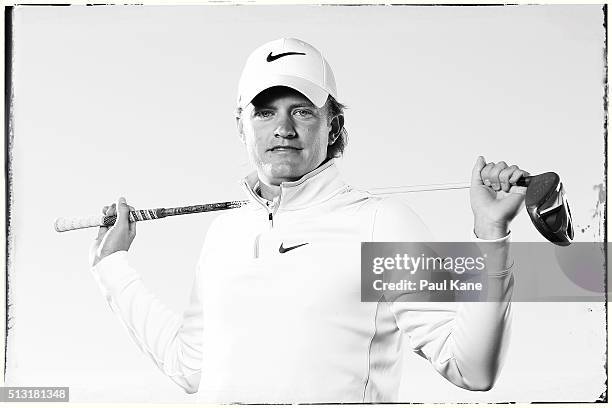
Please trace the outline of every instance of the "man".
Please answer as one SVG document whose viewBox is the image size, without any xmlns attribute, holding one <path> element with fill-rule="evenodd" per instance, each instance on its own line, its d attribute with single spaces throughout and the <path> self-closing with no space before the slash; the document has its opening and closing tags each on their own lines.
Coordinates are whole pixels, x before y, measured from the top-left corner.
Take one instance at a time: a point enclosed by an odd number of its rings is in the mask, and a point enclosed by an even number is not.
<svg viewBox="0 0 612 408">
<path fill-rule="evenodd" d="M 111 229 L 101 228 L 92 250 L 93 272 L 113 310 L 117 313 L 138 345 L 169 377 L 190 393 L 198 391 L 203 400 L 221 402 L 353 402 L 396 401 L 401 374 L 401 335 L 406 333 L 412 350 L 429 359 L 435 369 L 455 385 L 474 390 L 489 390 L 499 371 L 507 338 L 513 277 L 508 253 L 509 225 L 523 202 L 524 189 L 512 185 L 527 172 L 502 162 L 488 164 L 479 156 L 472 173 L 471 199 L 476 237 L 489 245 L 488 282 L 496 302 L 449 303 L 395 302 L 382 298 L 377 302 L 360 302 L 360 243 L 370 241 L 432 241 L 431 236 L 419 217 L 400 199 L 373 197 L 343 183 L 332 158 L 341 155 L 346 141 L 342 105 L 338 103 L 334 77 L 330 66 L 317 49 L 302 41 L 290 38 L 272 41 L 255 50 L 247 61 L 239 84 L 237 127 L 255 171 L 242 182 L 249 201 L 247 206 L 219 215 L 209 229 L 197 268 L 190 306 L 182 317 L 168 310 L 145 289 L 137 273 L 127 264 L 127 252 L 135 235 L 135 224 L 127 222 L 129 208 L 123 198 L 103 210 L 106 215 L 118 214 L 117 223 Z"/>
</svg>

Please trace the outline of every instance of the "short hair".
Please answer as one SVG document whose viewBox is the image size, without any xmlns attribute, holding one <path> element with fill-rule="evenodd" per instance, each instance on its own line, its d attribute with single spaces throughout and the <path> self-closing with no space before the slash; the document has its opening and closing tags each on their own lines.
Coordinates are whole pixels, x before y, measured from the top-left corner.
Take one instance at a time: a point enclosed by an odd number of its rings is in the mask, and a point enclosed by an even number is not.
<svg viewBox="0 0 612 408">
<path fill-rule="evenodd" d="M 338 131 L 337 137 L 334 143 L 328 146 L 327 151 L 327 158 L 336 158 L 341 157 L 348 143 L 348 133 L 343 123 L 343 125 Z M 331 119 L 339 115 L 344 115 L 344 110 L 347 106 L 337 101 L 333 96 L 329 95 L 325 105 L 327 107 L 328 119 Z"/>
<path fill-rule="evenodd" d="M 348 143 L 348 133 L 344 125 L 338 130 L 338 134 L 335 142 L 327 147 L 327 158 L 337 158 L 341 157 Z M 337 101 L 333 96 L 329 95 L 324 106 L 327 108 L 328 121 L 339 115 L 344 115 L 344 111 L 347 107 L 347 106 Z M 235 113 L 236 118 L 240 118 L 243 110 L 239 107 L 237 107 Z"/>
</svg>

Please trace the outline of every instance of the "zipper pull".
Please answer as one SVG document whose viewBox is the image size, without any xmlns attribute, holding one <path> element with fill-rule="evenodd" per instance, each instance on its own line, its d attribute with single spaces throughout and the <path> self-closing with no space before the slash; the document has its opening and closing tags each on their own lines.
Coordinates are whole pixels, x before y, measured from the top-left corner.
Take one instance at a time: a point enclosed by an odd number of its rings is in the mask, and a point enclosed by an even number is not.
<svg viewBox="0 0 612 408">
<path fill-rule="evenodd" d="M 270 202 L 270 207 L 268 207 L 268 220 L 270 220 L 270 228 L 274 228 L 274 220 L 272 215 L 278 206 L 278 202 L 280 201 L 280 195 L 277 195 L 277 196 L 273 198 L 271 204 Z"/>
<path fill-rule="evenodd" d="M 266 203 L 268 211 L 268 218 L 270 223 L 270 227 L 273 228 L 273 213 L 277 206 L 280 198 L 279 196 L 275 197 L 274 197 L 272 201 L 267 201 Z"/>
</svg>

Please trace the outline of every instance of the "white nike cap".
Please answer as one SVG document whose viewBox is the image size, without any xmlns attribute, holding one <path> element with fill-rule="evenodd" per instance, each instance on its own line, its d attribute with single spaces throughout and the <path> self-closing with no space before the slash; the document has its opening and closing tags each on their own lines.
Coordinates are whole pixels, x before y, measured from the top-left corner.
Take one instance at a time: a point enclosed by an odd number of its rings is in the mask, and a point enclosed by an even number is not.
<svg viewBox="0 0 612 408">
<path fill-rule="evenodd" d="M 284 86 L 292 88 L 303 94 L 317 107 L 323 107 L 329 94 L 337 99 L 336 83 L 331 67 L 319 51 L 310 44 L 295 38 L 282 38 L 267 43 L 256 49 L 248 58 L 242 73 L 239 84 L 237 104 L 238 108 L 244 108 L 263 90 L 276 86 Z"/>
</svg>

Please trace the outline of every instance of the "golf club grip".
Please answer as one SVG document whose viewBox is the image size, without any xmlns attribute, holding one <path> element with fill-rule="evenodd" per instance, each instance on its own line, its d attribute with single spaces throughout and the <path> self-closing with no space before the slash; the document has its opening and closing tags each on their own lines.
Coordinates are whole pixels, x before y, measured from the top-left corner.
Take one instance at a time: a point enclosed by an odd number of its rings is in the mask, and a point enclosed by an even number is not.
<svg viewBox="0 0 612 408">
<path fill-rule="evenodd" d="M 153 220 L 165 217 L 164 210 L 162 207 L 157 209 L 134 210 L 129 212 L 129 222 L 135 222 L 140 221 Z M 109 227 L 114 225 L 116 221 L 117 217 L 115 214 L 110 216 L 102 216 L 102 222 L 101 226 Z"/>
<path fill-rule="evenodd" d="M 117 215 L 107 216 L 101 215 L 99 216 L 69 217 L 63 217 L 56 219 L 54 225 L 56 232 L 62 232 L 79 229 L 104 226 L 109 227 L 113 225 L 116 221 Z M 132 222 L 158 219 L 166 216 L 163 208 L 156 209 L 138 210 L 130 211 L 129 216 L 129 221 Z"/>
<path fill-rule="evenodd" d="M 115 224 L 116 219 L 116 215 L 109 216 L 100 215 L 96 216 L 70 217 L 61 217 L 55 220 L 54 225 L 56 232 L 63 232 L 72 230 L 104 226 L 109 227 Z M 152 210 L 142 210 L 130 211 L 129 218 L 130 222 L 149 220 L 156 219 L 164 217 L 163 213 L 163 209 L 156 209 Z"/>
<path fill-rule="evenodd" d="M 238 208 L 246 204 L 248 201 L 230 201 L 228 202 L 223 202 L 172 208 L 163 208 L 139 210 L 134 210 L 129 212 L 129 221 L 133 222 L 160 219 L 169 216 L 190 214 Z M 79 229 L 104 226 L 108 227 L 113 226 L 118 216 L 114 215 L 108 216 L 100 215 L 98 216 L 72 217 L 63 217 L 55 220 L 54 227 L 57 232 L 62 232 Z"/>
<path fill-rule="evenodd" d="M 63 232 L 73 230 L 93 227 L 97 227 L 102 225 L 104 216 L 86 216 L 82 217 L 61 217 L 56 219 L 54 223 L 54 227 L 57 232 Z"/>
<path fill-rule="evenodd" d="M 132 222 L 152 220 L 158 219 L 170 216 L 207 212 L 230 209 L 241 207 L 242 205 L 246 204 L 246 201 L 231 201 L 229 202 L 223 202 L 206 204 L 171 208 L 163 208 L 139 210 L 130 211 L 129 216 L 129 221 Z M 108 227 L 113 225 L 116 221 L 116 215 L 110 216 L 102 216 L 102 225 Z"/>
</svg>

